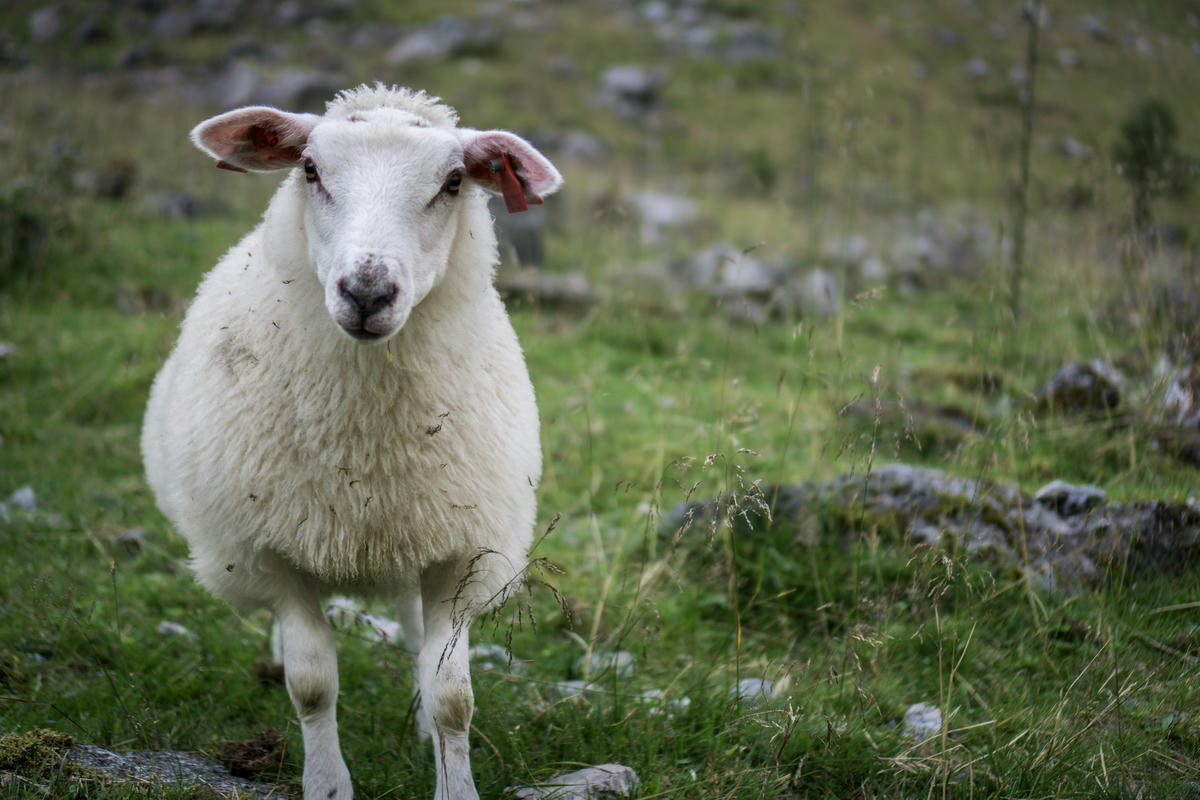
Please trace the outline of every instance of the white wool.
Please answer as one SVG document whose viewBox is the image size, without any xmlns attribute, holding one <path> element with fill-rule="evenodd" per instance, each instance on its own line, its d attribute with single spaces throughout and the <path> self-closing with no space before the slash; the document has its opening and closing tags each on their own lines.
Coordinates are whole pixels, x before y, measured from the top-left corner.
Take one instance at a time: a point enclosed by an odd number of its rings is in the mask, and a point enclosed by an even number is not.
<svg viewBox="0 0 1200 800">
<path fill-rule="evenodd" d="M 437 741 L 437 798 L 475 800 L 467 737 L 473 708 L 466 631 L 473 616 L 501 600 L 519 584 L 532 535 L 541 462 L 537 408 L 522 352 L 492 280 L 498 248 L 483 190 L 500 191 L 501 179 L 487 165 L 507 154 L 529 199 L 558 189 L 558 171 L 524 140 L 506 132 L 457 129 L 455 112 L 422 92 L 377 85 L 341 92 L 323 118 L 256 106 L 231 111 L 196 126 L 192 140 L 224 166 L 245 172 L 292 168 L 260 222 L 204 279 L 182 325 L 179 340 L 152 387 L 141 441 L 148 480 L 164 513 L 188 542 L 197 579 L 215 594 L 244 609 L 265 605 L 276 613 L 277 648 L 305 741 L 304 796 L 349 800 L 353 787 L 339 747 L 336 714 L 338 688 L 335 640 L 319 604 L 322 594 L 365 592 L 397 597 L 406 646 L 416 656 L 419 730 Z"/>
</svg>

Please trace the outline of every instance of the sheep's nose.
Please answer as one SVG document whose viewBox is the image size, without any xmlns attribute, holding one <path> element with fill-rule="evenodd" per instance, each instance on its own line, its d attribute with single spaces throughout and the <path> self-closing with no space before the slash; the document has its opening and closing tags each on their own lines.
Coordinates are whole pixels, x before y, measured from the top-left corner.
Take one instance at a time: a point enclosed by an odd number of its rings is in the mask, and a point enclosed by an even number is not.
<svg viewBox="0 0 1200 800">
<path fill-rule="evenodd" d="M 358 274 L 349 278 L 343 278 L 338 281 L 337 288 L 340 295 L 354 305 L 361 318 L 365 319 L 392 305 L 398 295 L 399 287 L 395 282 L 379 279 L 375 276 Z"/>
</svg>

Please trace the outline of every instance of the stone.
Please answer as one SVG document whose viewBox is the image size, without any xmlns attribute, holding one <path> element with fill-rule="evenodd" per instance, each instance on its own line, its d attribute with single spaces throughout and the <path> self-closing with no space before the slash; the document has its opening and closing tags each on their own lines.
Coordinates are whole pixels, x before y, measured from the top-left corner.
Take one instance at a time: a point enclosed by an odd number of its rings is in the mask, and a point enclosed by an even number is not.
<svg viewBox="0 0 1200 800">
<path fill-rule="evenodd" d="M 193 639 L 196 637 L 186 627 L 178 623 L 163 620 L 157 628 L 157 633 L 161 636 L 169 638 L 178 638 Z"/>
<path fill-rule="evenodd" d="M 17 346 L 11 342 L 0 342 L 0 360 L 6 359 L 16 354 L 18 350 Z"/>
<path fill-rule="evenodd" d="M 634 674 L 636 666 L 636 660 L 632 653 L 625 651 L 604 652 L 593 652 L 588 656 L 582 657 L 576 664 L 577 671 L 593 676 L 611 673 L 621 677 L 629 677 Z"/>
<path fill-rule="evenodd" d="M 438 61 L 453 57 L 489 55 L 499 50 L 502 45 L 501 34 L 492 27 L 469 22 L 458 17 L 446 15 L 436 18 L 426 25 L 408 33 L 386 53 L 385 60 L 389 65 L 397 66 L 420 61 Z"/>
<path fill-rule="evenodd" d="M 585 698 L 591 696 L 603 696 L 607 693 L 605 689 L 593 683 L 577 679 L 560 681 L 550 685 L 549 689 L 550 693 L 562 699 L 575 698 Z"/>
<path fill-rule="evenodd" d="M 601 75 L 601 97 L 618 116 L 632 120 L 639 120 L 661 109 L 662 91 L 670 74 L 663 68 L 650 69 L 634 65 L 620 65 L 607 68 Z"/>
<path fill-rule="evenodd" d="M 586 277 L 578 273 L 563 274 L 544 272 L 534 269 L 512 269 L 504 268 L 497 273 L 496 288 L 505 299 L 531 303 L 540 307 L 568 310 L 579 310 L 592 306 L 596 301 L 596 295 Z"/>
<path fill-rule="evenodd" d="M 923 742 L 941 734 L 943 725 L 940 708 L 935 705 L 924 703 L 918 703 L 910 706 L 905 712 L 902 734 L 905 738 Z"/>
<path fill-rule="evenodd" d="M 32 487 L 28 486 L 24 486 L 14 491 L 9 497 L 6 504 L 10 507 L 19 509 L 27 513 L 35 513 L 37 509 L 37 505 L 35 493 Z"/>
<path fill-rule="evenodd" d="M 1048 484 L 1041 500 L 1028 496 L 1012 485 L 951 475 L 934 469 L 899 463 L 875 466 L 868 474 L 848 473 L 826 482 L 756 485 L 756 492 L 680 504 L 660 519 L 659 535 L 678 542 L 688 529 L 713 530 L 723 523 L 736 526 L 739 541 L 764 535 L 768 510 L 777 530 L 793 531 L 799 545 L 828 525 L 853 541 L 862 525 L 887 525 L 907 535 L 915 546 L 938 546 L 944 542 L 956 549 L 983 557 L 1002 568 L 1025 569 L 1048 591 L 1069 594 L 1107 581 L 1109 574 L 1168 573 L 1193 566 L 1200 557 L 1200 509 L 1191 504 L 1158 500 L 1130 502 L 1101 502 L 1098 488 Z"/>
<path fill-rule="evenodd" d="M 50 41 L 60 36 L 63 30 L 63 23 L 61 13 L 57 6 L 46 6 L 33 11 L 28 18 L 29 35 L 32 41 L 42 43 Z"/>
<path fill-rule="evenodd" d="M 178 751 L 140 751 L 117 753 L 91 744 L 75 744 L 67 753 L 66 759 L 70 763 L 91 771 L 100 773 L 119 783 L 131 782 L 144 786 L 194 786 L 203 787 L 223 798 L 279 798 L 280 790 L 269 784 L 252 781 L 232 775 L 227 768 L 198 754 Z"/>
<path fill-rule="evenodd" d="M 662 244 L 669 234 L 685 230 L 697 224 L 700 218 L 700 211 L 698 203 L 690 197 L 662 192 L 646 191 L 635 196 L 632 200 L 632 205 L 639 216 L 642 242 L 650 246 Z"/>
<path fill-rule="evenodd" d="M 502 263 L 509 266 L 541 267 L 545 261 L 545 232 L 547 224 L 547 214 L 545 205 L 530 205 L 527 211 L 511 214 L 507 212 L 502 197 L 492 195 L 489 199 L 489 207 L 494 219 L 500 245 Z"/>
<path fill-rule="evenodd" d="M 773 267 L 728 243 L 721 242 L 711 245 L 698 253 L 680 267 L 679 271 L 688 285 L 704 288 L 716 296 L 745 295 L 768 297 L 781 286 L 779 272 Z"/>
<path fill-rule="evenodd" d="M 144 528 L 137 528 L 128 530 L 118 535 L 112 539 L 112 543 L 113 547 L 129 556 L 133 556 L 138 554 L 145 549 L 148 533 Z"/>
<path fill-rule="evenodd" d="M 257 95 L 262 103 L 294 111 L 307 111 L 317 113 L 324 113 L 327 101 L 348 84 L 348 79 L 343 75 L 337 73 L 315 70 L 292 68 L 287 68 L 278 72 L 274 77 L 259 88 Z"/>
<path fill-rule="evenodd" d="M 820 268 L 814 268 L 807 271 L 795 285 L 795 296 L 800 308 L 821 317 L 833 317 L 841 307 L 841 289 L 839 280 L 832 273 Z"/>
<path fill-rule="evenodd" d="M 969 78 L 978 79 L 986 78 L 991 70 L 986 60 L 977 57 L 970 60 L 964 65 L 964 72 Z"/>
<path fill-rule="evenodd" d="M 506 792 L 516 800 L 599 800 L 603 798 L 634 797 L 641 784 L 636 774 L 631 768 L 618 764 L 610 763 L 585 768 L 527 787 L 507 787 Z"/>
<path fill-rule="evenodd" d="M 1093 154 L 1093 148 L 1071 137 L 1068 137 L 1061 141 L 1060 150 L 1063 155 L 1072 160 L 1077 161 L 1081 161 L 1089 159 Z"/>
<path fill-rule="evenodd" d="M 1067 70 L 1072 70 L 1079 66 L 1080 62 L 1080 58 L 1078 54 L 1075 50 L 1068 48 L 1060 48 L 1056 53 L 1056 59 L 1060 67 Z"/>
<path fill-rule="evenodd" d="M 1073 362 L 1065 365 L 1058 370 L 1040 387 L 1035 396 L 1038 407 L 1068 412 L 1076 412 L 1115 409 L 1121 402 L 1122 388 L 1125 382 L 1123 376 L 1112 366 L 1098 360 L 1086 362 Z"/>
<path fill-rule="evenodd" d="M 771 681 L 760 678 L 743 678 L 729 690 L 728 696 L 731 701 L 739 701 L 753 705 L 769 701 L 773 697 L 774 686 Z"/>
<path fill-rule="evenodd" d="M 1073 485 L 1061 480 L 1055 480 L 1039 489 L 1034 496 L 1035 501 L 1065 517 L 1070 517 L 1089 513 L 1108 501 L 1107 494 L 1100 488 L 1089 485 Z"/>
<path fill-rule="evenodd" d="M 1096 40 L 1108 44 L 1113 44 L 1117 43 L 1117 37 L 1110 31 L 1102 20 L 1096 14 L 1087 14 L 1081 20 L 1080 24 L 1083 30 L 1090 35 Z"/>
</svg>

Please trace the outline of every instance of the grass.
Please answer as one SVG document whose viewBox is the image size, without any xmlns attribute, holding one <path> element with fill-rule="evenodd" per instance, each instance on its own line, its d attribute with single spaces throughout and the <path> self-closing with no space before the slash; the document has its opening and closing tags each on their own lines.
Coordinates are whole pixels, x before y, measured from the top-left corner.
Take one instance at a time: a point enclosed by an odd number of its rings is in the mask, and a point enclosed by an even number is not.
<svg viewBox="0 0 1200 800">
<path fill-rule="evenodd" d="M 882 240 L 925 208 L 967 209 L 1002 228 L 1019 119 L 1006 76 L 1023 43 L 1016 12 L 1001 4 L 936 3 L 793 7 L 720 2 L 708 5 L 779 31 L 781 58 L 731 69 L 701 55 L 668 56 L 646 26 L 587 4 L 542 6 L 553 32 L 541 50 L 510 41 L 476 61 L 414 65 L 405 80 L 447 96 L 474 127 L 584 128 L 611 148 L 607 164 L 563 164 L 569 187 L 548 237 L 549 270 L 583 270 L 605 294 L 586 314 L 512 308 L 542 408 L 545 459 L 540 526 L 553 529 L 535 552 L 566 569 L 546 576 L 566 604 L 542 583 L 471 632 L 475 641 L 509 642 L 522 667 L 475 672 L 474 772 L 483 797 L 589 763 L 625 762 L 642 777 L 642 797 L 1193 797 L 1200 744 L 1196 573 L 1126 575 L 1082 595 L 1039 595 L 1015 572 L 947 550 L 914 551 L 897 532 L 874 528 L 849 537 L 836 516 L 816 514 L 798 538 L 778 527 L 747 535 L 728 528 L 659 532 L 660 519 L 678 503 L 774 483 L 825 478 L 899 459 L 1035 489 L 1052 478 L 1099 484 L 1115 499 L 1189 498 L 1198 472 L 1154 444 L 1140 418 L 1152 406 L 1131 393 L 1133 413 L 1076 417 L 1038 413 L 1030 398 L 1063 362 L 1103 357 L 1151 392 L 1153 366 L 1187 325 L 1155 312 L 1154 292 L 1163 285 L 1155 257 L 1120 260 L 1130 200 L 1105 158 L 1128 101 L 1149 86 L 1173 105 L 1184 142 L 1199 124 L 1183 3 L 1136 10 L 1099 4 L 1111 29 L 1149 35 L 1156 57 L 1094 41 L 1073 22 L 1096 5 L 1056 4 L 1039 80 L 1025 312 L 1018 323 L 1006 312 L 1003 256 L 909 296 L 892 287 L 847 288 L 839 313 L 744 325 L 704 298 L 668 295 L 639 279 L 638 264 L 726 240 L 772 262 L 820 263 L 825 246 L 859 231 Z M 284 689 L 257 679 L 268 619 L 237 616 L 192 583 L 183 546 L 157 511 L 143 479 L 137 440 L 145 397 L 200 275 L 254 222 L 275 183 L 217 172 L 186 143 L 186 129 L 209 111 L 78 85 L 74 68 L 107 69 L 127 40 L 120 34 L 92 49 L 27 44 L 35 71 L 0 73 L 11 135 L 0 155 L 0 338 L 18 349 L 0 360 L 0 497 L 32 485 L 40 510 L 0 520 L 0 734 L 47 728 L 114 749 L 180 748 L 215 754 L 222 743 L 277 727 L 287 746 L 275 780 L 295 782 L 302 764 L 298 727 Z M 408 657 L 352 629 L 339 632 L 342 742 L 360 797 L 429 796 L 434 757 L 414 733 Z M 670 66 L 663 117 L 640 128 L 621 122 L 591 101 L 596 76 L 611 63 Z M 648 247 L 629 235 L 633 222 L 614 195 L 667 187 L 693 195 L 705 217 L 704 234 Z M 50 764 L 0 783 L 0 796 L 192 797 L 189 789 L 112 787 Z M 101 201 L 73 188 L 74 171 L 132 158 L 138 167 L 132 196 Z M 585 677 L 581 657 L 615 649 L 635 655 L 635 674 L 587 673 L 604 694 L 561 698 L 554 684 Z M 876 415 L 874 405 L 950 406 L 979 424 L 966 436 L 917 417 Z M 144 200 L 162 190 L 186 190 L 218 209 L 195 220 L 163 219 Z M 903 735 L 904 710 L 917 701 L 938 706 L 948 726 L 928 742 Z M 393 77 L 372 53 L 346 53 L 343 68 L 352 80 Z M 204 33 L 179 50 L 192 67 L 225 51 L 224 36 Z M 742 677 L 771 679 L 777 695 L 762 706 L 728 695 Z M 167 300 L 130 315 L 117 308 L 119 295 L 156 290 Z M 407 25 L 443 12 L 423 2 L 403 11 L 361 8 Z M 1066 135 L 1095 147 L 1094 159 L 1076 163 L 1053 154 Z M 1197 207 L 1189 200 L 1155 205 L 1160 219 L 1187 226 Z M 0 10 L 0 28 L 23 43 L 25 5 Z M 533 80 L 554 57 L 571 59 L 576 71 L 556 80 Z M 964 79 L 961 65 L 978 55 L 993 66 L 982 85 Z M 133 556 L 113 540 L 134 527 L 146 530 L 146 546 Z M 1076 49 L 1084 66 L 1074 72 L 1053 66 L 1057 49 Z M 1083 186 L 1091 205 L 1072 210 L 1061 199 L 1070 186 Z M 932 45 L 931 30 L 956 31 L 960 45 Z M 160 636 L 161 621 L 183 623 L 191 636 Z M 309 34 L 295 29 L 279 39 L 301 49 Z"/>
</svg>

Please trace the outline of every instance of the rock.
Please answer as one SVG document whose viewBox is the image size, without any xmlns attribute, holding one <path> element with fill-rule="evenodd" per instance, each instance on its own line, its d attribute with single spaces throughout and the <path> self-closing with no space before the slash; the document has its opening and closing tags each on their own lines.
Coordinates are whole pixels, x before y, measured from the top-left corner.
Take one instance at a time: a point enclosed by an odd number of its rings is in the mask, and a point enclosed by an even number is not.
<svg viewBox="0 0 1200 800">
<path fill-rule="evenodd" d="M 169 638 L 175 637 L 180 638 L 193 639 L 196 637 L 186 627 L 178 623 L 164 620 L 159 625 L 156 632 L 161 636 Z"/>
<path fill-rule="evenodd" d="M 609 673 L 613 673 L 621 677 L 630 677 L 635 673 L 636 660 L 632 653 L 625 651 L 615 651 L 606 653 L 596 652 L 591 653 L 589 657 L 583 657 L 576 664 L 577 671 L 593 676 Z"/>
<path fill-rule="evenodd" d="M 909 707 L 905 712 L 902 735 L 906 738 L 922 742 L 939 735 L 942 730 L 942 717 L 940 708 L 934 705 L 925 703 L 918 703 Z"/>
<path fill-rule="evenodd" d="M 1105 581 L 1110 573 L 1168 573 L 1189 567 L 1200 555 L 1200 508 L 1184 503 L 1163 501 L 1103 502 L 1094 487 L 1048 486 L 1040 501 L 1010 485 L 954 476 L 937 470 L 903 464 L 878 465 L 868 475 L 849 473 L 823 483 L 757 484 L 755 492 L 682 504 L 661 518 L 660 535 L 678 543 L 689 529 L 712 530 L 723 523 L 737 526 L 737 541 L 752 542 L 767 530 L 794 531 L 795 542 L 776 542 L 779 547 L 798 545 L 827 528 L 855 538 L 861 526 L 888 526 L 906 535 L 918 546 L 937 546 L 946 541 L 950 547 L 985 558 L 1003 568 L 1026 569 L 1048 591 L 1068 593 Z M 775 525 L 767 526 L 768 512 Z"/>
<path fill-rule="evenodd" d="M 601 76 L 601 97 L 622 119 L 639 120 L 660 110 L 662 98 L 662 89 L 669 77 L 665 69 L 650 69 L 633 65 L 621 65 L 608 68 Z"/>
<path fill-rule="evenodd" d="M 858 265 L 868 258 L 870 254 L 870 243 L 866 236 L 858 233 L 848 235 L 828 240 L 823 248 L 823 257 L 830 262 L 851 265 Z"/>
<path fill-rule="evenodd" d="M 585 276 L 581 274 L 562 274 L 542 272 L 535 269 L 502 269 L 497 274 L 496 283 L 497 289 L 505 299 L 532 303 L 544 308 L 578 310 L 592 306 L 596 301 L 596 296 Z"/>
<path fill-rule="evenodd" d="M 17 346 L 11 342 L 0 342 L 0 360 L 6 359 L 16 354 L 18 350 Z"/>
<path fill-rule="evenodd" d="M 756 24 L 750 23 L 740 23 L 722 32 L 721 36 L 715 37 L 716 46 L 713 55 L 720 60 L 733 65 L 775 60 L 778 56 L 779 48 L 776 34 Z"/>
<path fill-rule="evenodd" d="M 63 24 L 60 10 L 55 6 L 47 6 L 36 10 L 29 15 L 28 20 L 29 34 L 32 41 L 40 43 L 48 42 L 60 36 L 63 29 Z"/>
<path fill-rule="evenodd" d="M 489 200 L 489 206 L 492 213 L 500 242 L 502 261 L 505 265 L 521 267 L 539 267 L 545 263 L 545 233 L 547 221 L 547 213 L 544 205 L 531 205 L 527 211 L 511 214 L 507 212 L 503 199 L 493 195 Z"/>
<path fill-rule="evenodd" d="M 670 717 L 676 714 L 684 713 L 690 708 L 691 702 L 690 698 L 684 697 L 672 699 L 667 697 L 666 693 L 658 689 L 651 689 L 642 692 L 637 699 L 641 702 L 651 706 L 650 712 L 653 714 L 666 712 Z"/>
<path fill-rule="evenodd" d="M 561 135 L 553 146 L 559 159 L 568 160 L 576 160 L 594 164 L 604 163 L 609 157 L 609 148 L 599 139 L 583 130 L 568 130 Z"/>
<path fill-rule="evenodd" d="M 978 80 L 987 77 L 990 71 L 989 65 L 986 60 L 977 57 L 970 60 L 964 65 L 964 72 L 967 77 Z"/>
<path fill-rule="evenodd" d="M 115 160 L 98 168 L 79 171 L 73 175 L 72 181 L 75 188 L 103 199 L 118 200 L 127 196 L 135 181 L 136 171 L 134 163 L 130 160 Z"/>
<path fill-rule="evenodd" d="M 795 286 L 795 298 L 800 308 L 821 317 L 832 317 L 839 311 L 841 302 L 841 290 L 839 281 L 832 273 L 820 268 L 814 268 L 807 271 Z"/>
<path fill-rule="evenodd" d="M 518 671 L 524 666 L 524 662 L 512 656 L 511 652 L 503 646 L 495 644 L 482 643 L 473 645 L 469 648 L 469 659 L 474 666 L 482 671 L 488 671 L 500 668 Z"/>
<path fill-rule="evenodd" d="M 1093 153 L 1093 148 L 1071 137 L 1066 137 L 1061 143 L 1060 150 L 1064 156 L 1072 160 L 1081 161 L 1089 159 Z"/>
<path fill-rule="evenodd" d="M 19 509 L 27 513 L 31 514 L 36 512 L 37 508 L 36 498 L 34 490 L 29 486 L 24 486 L 14 491 L 9 497 L 6 504 L 10 507 Z"/>
<path fill-rule="evenodd" d="M 1113 44 L 1117 43 L 1117 37 L 1111 32 L 1100 18 L 1094 14 L 1087 14 L 1082 19 L 1080 24 L 1083 30 L 1092 36 L 1095 40 L 1108 44 Z"/>
<path fill-rule="evenodd" d="M 294 111 L 324 112 L 327 101 L 347 85 L 348 80 L 344 75 L 330 72 L 292 68 L 286 68 L 277 73 L 274 77 L 259 88 L 257 95 L 262 103 Z"/>
<path fill-rule="evenodd" d="M 572 680 L 559 681 L 549 686 L 549 690 L 551 694 L 563 699 L 574 698 L 585 698 L 591 696 L 603 696 L 607 694 L 605 689 L 595 684 L 581 680 L 576 679 Z"/>
<path fill-rule="evenodd" d="M 774 687 L 773 682 L 760 678 L 743 678 L 729 690 L 728 696 L 731 701 L 739 701 L 753 705 L 769 701 L 773 697 Z"/>
<path fill-rule="evenodd" d="M 633 197 L 632 204 L 639 216 L 642 242 L 652 246 L 662 244 L 668 234 L 685 230 L 694 226 L 700 221 L 700 206 L 690 197 L 666 193 L 647 191 Z"/>
<path fill-rule="evenodd" d="M 748 295 L 767 298 L 781 286 L 780 273 L 773 267 L 728 243 L 721 242 L 711 245 L 678 266 L 677 270 L 687 285 L 706 289 L 717 297 Z"/>
<path fill-rule="evenodd" d="M 502 38 L 499 31 L 487 25 L 482 25 L 451 16 L 439 16 L 425 26 L 407 34 L 386 53 L 385 60 L 389 65 L 398 66 L 419 61 L 438 61 L 453 57 L 472 56 L 478 57 L 492 55 L 499 51 L 502 45 Z"/>
<path fill-rule="evenodd" d="M 1038 390 L 1035 396 L 1038 407 L 1070 412 L 1115 409 L 1120 403 L 1124 378 L 1115 368 L 1098 360 L 1093 360 L 1087 363 L 1073 362 L 1063 366 Z"/>
<path fill-rule="evenodd" d="M 68 762 L 88 770 L 102 774 L 117 782 L 132 782 L 143 785 L 196 786 L 203 787 L 224 798 L 278 798 L 280 794 L 277 788 L 269 784 L 251 781 L 234 776 L 223 766 L 194 753 L 175 751 L 142 751 L 116 753 L 91 744 L 76 744 L 66 753 Z"/>
<path fill-rule="evenodd" d="M 1060 480 L 1056 480 L 1044 486 L 1035 493 L 1034 498 L 1038 503 L 1064 517 L 1071 517 L 1088 513 L 1107 502 L 1107 494 L 1100 488 L 1089 485 L 1073 485 Z"/>
<path fill-rule="evenodd" d="M 1067 48 L 1060 48 L 1056 53 L 1056 58 L 1060 67 L 1067 70 L 1072 70 L 1079 66 L 1080 58 L 1078 54 L 1075 50 Z"/>
<path fill-rule="evenodd" d="M 112 545 L 117 549 L 129 556 L 133 556 L 138 554 L 145 549 L 148 534 L 146 530 L 141 528 L 127 530 L 112 539 Z"/>
<path fill-rule="evenodd" d="M 355 600 L 337 595 L 329 600 L 325 611 L 326 617 L 334 627 L 345 630 L 364 628 L 372 641 L 381 643 L 398 642 L 404 637 L 399 622 L 362 611 Z"/>
<path fill-rule="evenodd" d="M 166 190 L 152 193 L 145 198 L 145 203 L 154 213 L 163 218 L 179 220 L 191 220 L 200 217 L 204 211 L 204 207 L 198 198 L 184 191 L 176 191 Z"/>
<path fill-rule="evenodd" d="M 634 797 L 640 786 L 640 782 L 635 772 L 629 767 L 611 763 L 581 769 L 529 787 L 508 787 L 505 791 L 517 800 L 598 800 L 602 798 Z"/>
<path fill-rule="evenodd" d="M 153 36 L 159 39 L 181 39 L 189 36 L 196 32 L 196 19 L 190 9 L 177 5 L 172 5 L 165 8 L 157 14 L 152 27 Z"/>
</svg>

